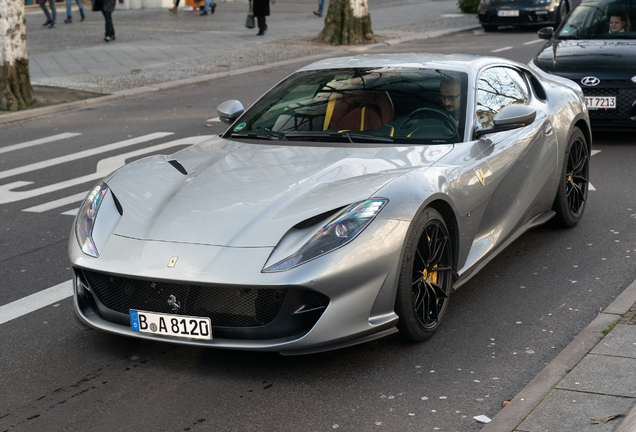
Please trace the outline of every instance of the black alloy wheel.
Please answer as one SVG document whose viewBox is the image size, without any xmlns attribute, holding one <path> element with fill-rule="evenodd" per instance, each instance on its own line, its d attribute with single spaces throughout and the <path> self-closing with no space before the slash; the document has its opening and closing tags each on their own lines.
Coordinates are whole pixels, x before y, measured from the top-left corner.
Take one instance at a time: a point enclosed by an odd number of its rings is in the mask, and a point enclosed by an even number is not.
<svg viewBox="0 0 636 432">
<path fill-rule="evenodd" d="M 439 326 L 447 310 L 453 281 L 454 270 L 453 259 L 453 244 L 443 217 L 435 210 L 427 207 L 416 223 L 410 237 L 404 257 L 396 301 L 396 311 L 400 318 L 398 325 L 401 337 L 408 341 L 416 342 L 425 340 L 431 337 Z"/>
<path fill-rule="evenodd" d="M 582 217 L 587 199 L 589 182 L 589 162 L 590 158 L 587 144 L 584 135 L 579 129 L 575 129 L 568 142 L 568 146 L 566 151 L 563 171 L 553 209 L 556 213 L 556 220 L 558 224 L 564 227 L 572 227 L 576 225 Z"/>
</svg>

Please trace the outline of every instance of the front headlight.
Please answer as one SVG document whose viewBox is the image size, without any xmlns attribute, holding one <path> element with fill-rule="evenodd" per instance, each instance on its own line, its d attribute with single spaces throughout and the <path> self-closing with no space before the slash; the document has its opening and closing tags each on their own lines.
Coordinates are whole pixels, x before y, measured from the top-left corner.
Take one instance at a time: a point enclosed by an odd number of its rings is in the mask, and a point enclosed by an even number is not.
<svg viewBox="0 0 636 432">
<path fill-rule="evenodd" d="M 108 186 L 101 181 L 88 195 L 78 213 L 76 218 L 75 231 L 76 237 L 80 247 L 85 254 L 95 257 L 99 256 L 93 237 L 93 232 L 97 215 L 100 207 L 108 191 Z"/>
<path fill-rule="evenodd" d="M 275 272 L 288 270 L 332 251 L 353 240 L 375 217 L 387 203 L 387 199 L 378 198 L 350 205 L 346 208 L 320 230 L 295 253 L 262 271 L 266 272 Z"/>
</svg>

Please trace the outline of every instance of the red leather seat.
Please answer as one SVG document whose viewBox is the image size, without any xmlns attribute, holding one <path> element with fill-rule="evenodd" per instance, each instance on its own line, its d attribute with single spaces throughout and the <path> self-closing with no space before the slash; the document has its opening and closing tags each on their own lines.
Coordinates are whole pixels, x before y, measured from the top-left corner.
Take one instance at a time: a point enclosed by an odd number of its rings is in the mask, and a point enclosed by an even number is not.
<svg viewBox="0 0 636 432">
<path fill-rule="evenodd" d="M 376 91 L 354 90 L 345 92 L 340 98 L 337 94 L 332 95 L 329 101 L 323 130 L 330 129 L 360 131 L 380 128 L 393 120 L 394 116 L 394 109 L 392 101 L 386 91 Z"/>
</svg>

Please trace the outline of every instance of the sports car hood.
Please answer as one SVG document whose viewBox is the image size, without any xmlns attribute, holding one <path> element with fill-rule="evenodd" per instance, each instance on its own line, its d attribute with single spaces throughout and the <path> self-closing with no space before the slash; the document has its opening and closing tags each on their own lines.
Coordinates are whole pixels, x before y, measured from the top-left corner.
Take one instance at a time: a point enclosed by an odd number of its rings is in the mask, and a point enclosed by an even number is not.
<svg viewBox="0 0 636 432">
<path fill-rule="evenodd" d="M 631 79 L 636 71 L 636 40 L 557 40 L 553 39 L 543 47 L 533 60 L 536 66 L 549 73 L 555 74 L 569 78 L 592 75 L 602 79 Z"/>
<path fill-rule="evenodd" d="M 310 218 L 374 196 L 388 182 L 412 169 L 429 166 L 452 149 L 452 145 L 419 146 L 415 147 L 382 146 L 375 144 L 343 147 L 299 144 L 286 146 L 237 142 L 220 138 L 192 146 L 170 156 L 153 156 L 127 165 L 106 181 L 122 206 L 123 215 L 112 234 L 138 239 L 239 247 L 273 247 L 291 227 Z"/>
</svg>

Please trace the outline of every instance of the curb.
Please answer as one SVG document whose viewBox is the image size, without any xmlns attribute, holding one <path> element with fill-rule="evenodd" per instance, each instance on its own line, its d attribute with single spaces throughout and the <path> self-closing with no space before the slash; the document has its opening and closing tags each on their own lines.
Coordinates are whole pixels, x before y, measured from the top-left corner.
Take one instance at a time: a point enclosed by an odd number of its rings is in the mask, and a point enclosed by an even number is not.
<svg viewBox="0 0 636 432">
<path fill-rule="evenodd" d="M 270 68 L 284 66 L 304 61 L 315 61 L 349 53 L 359 53 L 379 47 L 391 46 L 411 41 L 431 39 L 455 33 L 477 29 L 480 25 L 475 25 L 439 31 L 433 31 L 377 43 L 359 46 L 352 48 L 281 61 L 269 64 L 256 66 L 177 80 L 164 83 L 115 92 L 109 95 L 45 107 L 5 114 L 0 114 L 0 124 L 13 122 L 64 111 L 88 107 L 154 92 L 197 83 L 259 71 Z"/>
<path fill-rule="evenodd" d="M 602 331 L 607 329 L 609 325 L 615 322 L 636 303 L 636 280 L 622 292 L 606 310 L 601 313 L 551 362 L 494 417 L 491 422 L 481 429 L 482 432 L 512 432 L 549 394 L 565 377 L 596 345 L 605 336 Z M 615 432 L 633 432 L 636 425 L 636 404 L 619 425 Z"/>
</svg>

